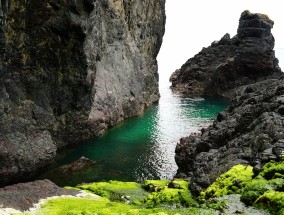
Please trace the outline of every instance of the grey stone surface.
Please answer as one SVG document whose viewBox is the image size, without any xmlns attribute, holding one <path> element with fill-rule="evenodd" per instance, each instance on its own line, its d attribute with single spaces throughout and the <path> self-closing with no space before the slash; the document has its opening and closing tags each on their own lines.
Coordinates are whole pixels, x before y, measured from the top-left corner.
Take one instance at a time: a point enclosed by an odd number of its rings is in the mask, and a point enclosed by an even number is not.
<svg viewBox="0 0 284 215">
<path fill-rule="evenodd" d="M 284 115 L 277 111 L 282 106 L 278 99 L 284 95 L 284 78 L 281 79 L 272 79 L 241 87 L 235 91 L 235 98 L 232 105 L 224 111 L 219 114 L 211 126 L 202 130 L 202 133 L 183 138 L 177 145 L 175 158 L 179 168 L 176 177 L 191 177 L 191 188 L 193 192 L 198 193 L 214 182 L 219 175 L 224 173 L 237 164 L 252 165 L 257 173 L 262 165 L 272 160 L 280 160 L 281 154 L 284 149 Z"/>
<path fill-rule="evenodd" d="M 52 197 L 56 196 L 67 195 L 75 196 L 80 192 L 78 191 L 65 189 L 60 187 L 48 180 L 40 180 L 32 182 L 15 184 L 13 185 L 0 188 L 0 208 L 4 207 L 5 208 L 11 208 L 23 211 L 33 207 L 33 205 L 39 202 L 39 200 L 44 199 L 48 197 Z"/>
<path fill-rule="evenodd" d="M 40 1 L 2 0 L 0 10 L 0 132 L 0 186 L 29 178 L 54 160 L 57 149 L 69 144 L 80 143 L 101 134 L 110 127 L 125 119 L 139 114 L 148 106 L 159 100 L 157 64 L 156 58 L 161 45 L 165 26 L 165 0 L 154 1 L 108 0 L 97 1 L 93 0 L 46 0 Z"/>
</svg>

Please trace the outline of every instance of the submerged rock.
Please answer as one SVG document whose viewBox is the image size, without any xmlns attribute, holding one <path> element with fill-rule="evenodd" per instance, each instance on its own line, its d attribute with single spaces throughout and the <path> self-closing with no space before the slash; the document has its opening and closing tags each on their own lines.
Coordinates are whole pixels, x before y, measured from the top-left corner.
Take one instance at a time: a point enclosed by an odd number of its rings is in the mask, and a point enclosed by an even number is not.
<svg viewBox="0 0 284 215">
<path fill-rule="evenodd" d="M 54 160 L 57 149 L 72 143 L 82 142 L 101 134 L 108 128 L 127 118 L 131 117 L 140 113 L 148 106 L 159 100 L 157 64 L 156 57 L 161 46 L 165 22 L 165 0 L 155 1 L 142 1 L 120 0 L 116 1 L 72 0 L 48 0 L 38 1 L 2 0 L 0 8 L 0 153 L 0 186 L 29 178 Z"/>
<path fill-rule="evenodd" d="M 271 32 L 274 22 L 266 15 L 257 13 L 253 14 L 248 11 L 244 11 L 241 15 L 237 35 L 230 39 L 230 34 L 225 34 L 220 41 L 213 42 L 209 47 L 201 49 L 203 50 L 189 60 L 171 75 L 170 80 L 173 83 L 171 87 L 174 92 L 193 97 L 200 96 L 207 96 L 214 97 L 218 96 L 225 97 L 232 97 L 232 93 L 234 89 L 240 86 L 256 82 L 265 79 L 279 76 L 281 71 L 278 65 L 278 60 L 275 56 L 274 49 L 274 38 Z"/>
<path fill-rule="evenodd" d="M 102 167 L 100 162 L 95 161 L 89 159 L 85 157 L 81 157 L 81 158 L 71 163 L 63 165 L 53 168 L 51 168 L 42 174 L 41 174 L 35 178 L 38 179 L 48 179 L 50 180 L 59 186 L 75 186 L 79 184 L 84 182 L 84 183 L 96 181 Z"/>
</svg>

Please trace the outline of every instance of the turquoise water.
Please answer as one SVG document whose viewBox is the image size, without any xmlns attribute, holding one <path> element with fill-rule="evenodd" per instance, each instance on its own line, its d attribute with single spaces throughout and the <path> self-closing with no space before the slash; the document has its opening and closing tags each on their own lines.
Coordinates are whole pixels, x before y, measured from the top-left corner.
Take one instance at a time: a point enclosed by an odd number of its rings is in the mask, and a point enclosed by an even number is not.
<svg viewBox="0 0 284 215">
<path fill-rule="evenodd" d="M 167 80 L 170 74 L 160 74 L 160 88 L 161 98 L 159 103 L 148 109 L 143 115 L 127 120 L 123 123 L 107 131 L 104 135 L 84 144 L 70 148 L 60 153 L 57 158 L 58 165 L 70 163 L 84 156 L 98 162 L 95 166 L 73 174 L 63 174 L 59 171 L 52 171 L 44 174 L 39 178 L 48 178 L 60 185 L 75 185 L 83 182 L 87 182 L 109 180 L 136 181 L 141 181 L 147 179 L 171 179 L 176 172 L 177 168 L 174 158 L 175 154 L 174 151 L 177 143 L 181 137 L 187 136 L 191 133 L 200 131 L 201 127 L 206 127 L 210 124 L 217 113 L 227 107 L 228 103 L 226 100 L 218 99 L 194 99 L 184 98 L 173 94 L 169 88 L 170 84 Z M 284 70 L 284 49 L 276 49 L 275 52 L 279 60 L 280 67 Z"/>
<path fill-rule="evenodd" d="M 84 171 L 76 173 L 75 175 L 66 175 L 56 172 L 46 174 L 41 178 L 48 178 L 60 185 L 73 185 L 84 182 L 108 180 L 137 181 L 141 181 L 147 179 L 171 179 L 176 172 L 177 168 L 174 158 L 176 144 L 180 138 L 188 135 L 192 132 L 198 132 L 202 127 L 206 127 L 218 113 L 228 105 L 227 101 L 220 99 L 195 99 L 183 98 L 173 94 L 169 88 L 169 82 L 165 84 L 161 84 L 160 90 L 161 96 L 159 103 L 149 108 L 143 115 L 127 120 L 123 123 L 107 131 L 104 135 L 84 144 L 72 148 L 58 154 L 57 161 L 60 165 L 72 162 L 83 156 L 93 160 L 97 161 L 97 165 Z"/>
</svg>

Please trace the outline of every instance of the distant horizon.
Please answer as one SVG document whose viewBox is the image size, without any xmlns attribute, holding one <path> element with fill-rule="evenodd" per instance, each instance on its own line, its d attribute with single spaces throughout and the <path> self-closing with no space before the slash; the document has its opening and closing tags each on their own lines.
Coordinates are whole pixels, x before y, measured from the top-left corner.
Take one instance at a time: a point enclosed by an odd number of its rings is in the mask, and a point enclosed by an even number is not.
<svg viewBox="0 0 284 215">
<path fill-rule="evenodd" d="M 208 47 L 214 41 L 220 40 L 227 32 L 232 37 L 236 35 L 240 16 L 244 10 L 248 10 L 253 13 L 262 13 L 268 15 L 270 19 L 274 21 L 274 26 L 272 30 L 272 33 L 275 39 L 275 50 L 284 49 L 284 14 L 281 9 L 284 2 L 277 0 L 265 1 L 267 0 L 217 0 L 213 1 L 203 0 L 196 1 L 184 0 L 174 1 L 176 0 L 166 0 L 166 14 L 167 18 L 166 23 L 166 31 L 163 39 L 163 43 L 158 57 L 159 73 L 161 81 L 166 81 L 173 72 L 178 69 L 190 58 L 201 51 L 203 47 Z M 279 64 L 284 66 L 284 55 Z"/>
</svg>

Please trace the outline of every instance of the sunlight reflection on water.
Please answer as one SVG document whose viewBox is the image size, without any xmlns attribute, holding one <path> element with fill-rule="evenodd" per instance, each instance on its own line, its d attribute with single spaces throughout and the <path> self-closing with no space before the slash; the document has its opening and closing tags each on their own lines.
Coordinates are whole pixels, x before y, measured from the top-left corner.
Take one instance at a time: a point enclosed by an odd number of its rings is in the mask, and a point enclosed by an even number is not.
<svg viewBox="0 0 284 215">
<path fill-rule="evenodd" d="M 51 173 L 44 174 L 44 178 L 48 178 L 60 185 L 74 185 L 78 183 L 107 180 L 140 181 L 148 179 L 172 179 L 177 169 L 174 158 L 176 145 L 180 138 L 188 135 L 193 132 L 197 132 L 203 127 L 207 127 L 215 116 L 228 105 L 228 101 L 215 99 L 205 99 L 200 98 L 194 99 L 184 98 L 173 94 L 169 88 L 169 82 L 163 82 L 160 87 L 161 98 L 158 105 L 155 105 L 147 110 L 143 115 L 127 120 L 123 123 L 111 129 L 102 136 L 95 139 L 85 144 L 73 147 L 59 154 L 57 160 L 59 164 L 63 164 L 72 162 L 84 156 L 90 159 L 98 161 L 98 165 L 93 169 L 79 173 L 74 176 L 69 175 L 67 176 Z"/>
</svg>

